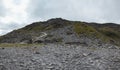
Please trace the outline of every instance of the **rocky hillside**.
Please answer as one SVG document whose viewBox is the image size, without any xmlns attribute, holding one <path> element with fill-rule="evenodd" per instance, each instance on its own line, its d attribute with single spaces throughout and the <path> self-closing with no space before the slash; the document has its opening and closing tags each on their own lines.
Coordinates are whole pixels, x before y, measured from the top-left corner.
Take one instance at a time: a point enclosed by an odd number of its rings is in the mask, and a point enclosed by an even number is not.
<svg viewBox="0 0 120 70">
<path fill-rule="evenodd" d="M 54 18 L 56 19 L 51 19 L 47 21 L 41 22 L 36 22 L 17 30 L 15 30 L 5 35 L 0 37 L 0 43 L 57 43 L 74 44 L 80 44 L 84 45 L 91 46 L 95 45 L 100 46 L 103 44 L 110 44 L 119 46 L 120 44 L 120 25 L 112 23 L 101 24 L 95 23 L 91 23 L 76 21 L 71 21 L 60 18 Z"/>
<path fill-rule="evenodd" d="M 120 70 L 120 47 L 119 49 L 120 43 L 120 25 L 112 23 L 101 24 L 95 23 L 91 23 L 76 21 L 71 21 L 59 18 L 55 18 L 57 19 L 51 19 L 47 21 L 43 22 L 36 22 L 17 30 L 15 30 L 5 35 L 0 37 L 0 70 Z M 43 44 L 38 44 L 41 43 Z"/>
</svg>

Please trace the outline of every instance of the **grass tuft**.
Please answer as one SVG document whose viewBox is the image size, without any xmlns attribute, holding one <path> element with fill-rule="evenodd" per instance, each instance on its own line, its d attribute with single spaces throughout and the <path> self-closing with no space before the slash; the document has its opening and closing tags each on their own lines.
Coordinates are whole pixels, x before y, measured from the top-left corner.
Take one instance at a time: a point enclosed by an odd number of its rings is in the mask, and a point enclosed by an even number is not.
<svg viewBox="0 0 120 70">
<path fill-rule="evenodd" d="M 0 43 L 0 47 L 27 47 L 38 46 L 42 46 L 44 44 L 25 44 L 13 43 L 2 43 L 1 45 Z"/>
</svg>

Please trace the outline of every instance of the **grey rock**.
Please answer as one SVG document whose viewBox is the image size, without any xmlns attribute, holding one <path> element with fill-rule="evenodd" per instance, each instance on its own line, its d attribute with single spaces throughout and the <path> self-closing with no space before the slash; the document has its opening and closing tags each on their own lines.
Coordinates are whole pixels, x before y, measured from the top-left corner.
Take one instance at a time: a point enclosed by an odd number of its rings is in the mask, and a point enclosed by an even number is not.
<svg viewBox="0 0 120 70">
<path fill-rule="evenodd" d="M 4 65 L 0 65 L 0 70 L 7 70 L 7 69 Z"/>
</svg>

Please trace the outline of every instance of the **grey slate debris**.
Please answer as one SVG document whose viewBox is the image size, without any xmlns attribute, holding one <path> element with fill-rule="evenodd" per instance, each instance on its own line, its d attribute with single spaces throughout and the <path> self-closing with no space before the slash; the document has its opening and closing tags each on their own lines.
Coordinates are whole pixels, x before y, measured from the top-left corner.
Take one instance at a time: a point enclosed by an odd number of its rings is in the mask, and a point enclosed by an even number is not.
<svg viewBox="0 0 120 70">
<path fill-rule="evenodd" d="M 34 48 L 36 47 L 15 47 L 7 47 L 3 50 L 4 49 L 0 49 L 0 70 L 120 70 L 120 50 L 118 49 L 100 48 L 95 48 L 97 49 L 91 48 L 75 45 L 70 45 L 52 44 L 49 44 L 45 45 L 37 46 L 37 47 L 36 51 Z"/>
</svg>

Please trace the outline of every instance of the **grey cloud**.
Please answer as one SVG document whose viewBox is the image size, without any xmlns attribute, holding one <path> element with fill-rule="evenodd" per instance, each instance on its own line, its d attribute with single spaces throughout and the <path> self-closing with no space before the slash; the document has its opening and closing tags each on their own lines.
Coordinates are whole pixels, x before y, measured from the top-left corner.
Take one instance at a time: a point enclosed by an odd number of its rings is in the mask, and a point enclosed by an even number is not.
<svg viewBox="0 0 120 70">
<path fill-rule="evenodd" d="M 5 16 L 6 12 L 6 10 L 4 6 L 3 5 L 2 0 L 0 0 L 0 17 L 1 17 Z"/>
<path fill-rule="evenodd" d="M 30 16 L 34 18 L 41 18 L 46 19 L 54 17 L 62 17 L 63 15 L 67 17 L 68 16 L 73 13 L 69 11 L 71 6 L 69 5 L 69 1 L 65 0 L 43 0 L 45 1 L 41 0 L 37 0 L 35 1 L 31 1 L 30 6 L 28 9 L 29 12 L 30 10 Z"/>
<path fill-rule="evenodd" d="M 21 2 L 21 0 L 13 0 L 14 4 L 15 4 L 19 5 Z"/>
<path fill-rule="evenodd" d="M 119 19 L 120 17 L 120 13 L 119 15 L 120 9 L 120 3 L 119 5 L 120 1 L 118 0 L 35 0 L 31 0 L 30 5 L 29 3 L 28 11 L 30 14 L 29 16 L 32 18 L 38 18 L 47 19 L 57 17 L 61 17 L 74 20 L 81 20 L 95 22 L 93 21 L 98 22 L 103 22 L 101 21 L 108 22 L 116 22 L 120 21 Z"/>
<path fill-rule="evenodd" d="M 13 30 L 15 30 L 23 27 L 27 25 L 26 23 L 20 24 L 18 23 L 20 22 L 12 22 L 7 24 L 2 22 L 0 22 L 0 35 L 3 35 Z"/>
<path fill-rule="evenodd" d="M 25 26 L 26 24 L 25 23 L 21 24 L 14 22 L 12 22 L 8 24 L 1 23 L 2 27 L 1 25 L 0 28 L 2 30 L 11 30 L 20 28 Z"/>
<path fill-rule="evenodd" d="M 103 1 L 101 5 L 102 7 L 101 8 L 103 15 L 102 13 L 103 17 L 101 17 L 109 22 L 114 22 L 119 23 L 120 19 L 119 20 L 120 16 L 120 12 L 119 14 L 120 10 L 120 6 L 119 8 L 120 4 L 120 0 L 105 0 L 107 1 Z"/>
</svg>

